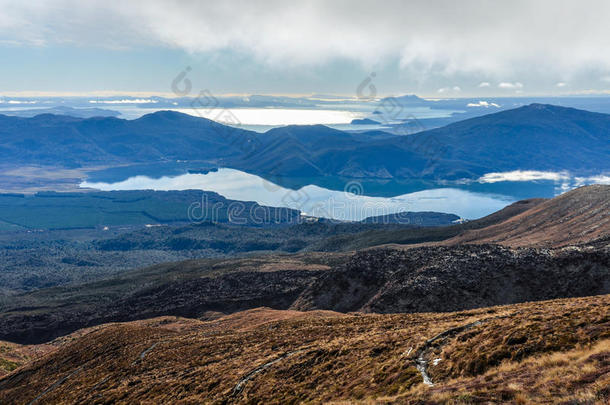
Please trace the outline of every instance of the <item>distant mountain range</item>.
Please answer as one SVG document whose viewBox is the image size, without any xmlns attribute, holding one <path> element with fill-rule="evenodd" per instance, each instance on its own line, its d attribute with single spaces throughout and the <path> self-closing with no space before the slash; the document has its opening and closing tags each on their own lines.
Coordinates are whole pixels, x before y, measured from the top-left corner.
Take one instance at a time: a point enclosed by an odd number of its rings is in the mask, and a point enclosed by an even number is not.
<svg viewBox="0 0 610 405">
<path fill-rule="evenodd" d="M 171 111 L 163 111 L 147 115 L 135 120 L 127 120 L 110 117 L 98 117 L 85 119 L 59 115 L 44 114 L 31 118 L 0 116 L 0 158 L 6 164 L 20 165 L 25 164 L 50 165 L 68 167 L 77 167 L 101 164 L 110 165 L 143 162 L 160 162 L 179 159 L 217 159 L 223 157 L 237 156 L 244 153 L 239 147 L 256 137 L 256 133 L 232 128 L 209 120 Z"/>
<path fill-rule="evenodd" d="M 582 174 L 596 174 L 610 169 L 610 115 L 548 105 L 534 104 L 528 106 L 470 119 L 440 128 L 411 135 L 369 141 L 365 145 L 345 140 L 340 147 L 332 147 L 330 142 L 320 149 L 310 150 L 308 155 L 293 156 L 266 150 L 266 156 L 276 156 L 272 161 L 275 166 L 295 168 L 303 165 L 302 171 L 316 172 L 321 175 L 332 174 L 348 177 L 401 178 L 431 178 L 444 179 L 477 178 L 486 173 L 519 170 L 545 170 L 558 171 L 565 170 Z M 274 169 L 262 162 L 243 165 L 260 173 L 268 173 Z"/>
<path fill-rule="evenodd" d="M 45 114 L 30 118 L 0 116 L 0 160 L 14 166 L 31 164 L 70 167 L 161 162 L 175 160 L 208 160 L 218 166 L 230 167 L 265 176 L 340 176 L 354 178 L 382 178 L 475 179 L 487 173 L 517 170 L 569 171 L 579 175 L 597 174 L 610 170 L 610 115 L 550 105 L 534 104 L 474 118 L 412 135 L 394 136 L 378 131 L 355 134 L 332 129 L 321 125 L 280 127 L 261 134 L 227 126 L 206 119 L 169 111 L 160 111 L 131 121 L 111 117 L 81 118 Z"/>
<path fill-rule="evenodd" d="M 4 111 L 0 110 L 0 114 L 4 115 L 20 117 L 34 117 L 43 114 L 66 115 L 81 118 L 106 117 L 116 117 L 122 114 L 117 111 L 107 109 L 95 108 L 75 108 L 67 106 L 54 106 L 56 107 L 42 108 L 37 108 L 18 110 L 8 110 Z"/>
</svg>

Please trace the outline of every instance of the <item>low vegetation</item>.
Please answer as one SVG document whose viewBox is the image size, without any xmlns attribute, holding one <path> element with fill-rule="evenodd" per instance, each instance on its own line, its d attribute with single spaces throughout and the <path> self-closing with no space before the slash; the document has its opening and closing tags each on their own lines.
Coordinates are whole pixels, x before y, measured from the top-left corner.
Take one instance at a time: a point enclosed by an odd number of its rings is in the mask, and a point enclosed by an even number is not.
<svg viewBox="0 0 610 405">
<path fill-rule="evenodd" d="M 15 194 L 0 194 L 0 222 L 11 224 L 17 228 L 42 230 L 59 229 L 99 228 L 117 226 L 176 223 L 187 223 L 199 218 L 220 223 L 230 222 L 228 212 L 232 204 L 239 204 L 242 213 L 231 212 L 233 222 L 246 225 L 258 225 L 256 216 L 249 213 L 260 208 L 256 203 L 228 200 L 216 193 L 195 190 L 179 191 L 161 191 L 143 190 L 137 191 L 86 192 L 61 193 L 55 192 L 40 192 L 33 195 Z M 263 207 L 266 216 L 260 215 L 261 224 L 293 223 L 298 222 L 300 212 L 286 208 Z"/>
<path fill-rule="evenodd" d="M 100 281 L 75 285 L 49 288 L 13 296 L 0 306 L 0 339 L 23 343 L 41 343 L 82 328 L 110 322 L 137 320 L 166 315 L 200 318 L 209 310 L 226 314 L 263 306 L 279 309 L 354 311 L 381 313 L 452 311 L 527 301 L 610 293 L 610 251 L 586 246 L 552 250 L 528 249 L 511 249 L 496 245 L 462 245 L 449 247 L 419 247 L 408 250 L 386 248 L 370 249 L 355 253 L 334 253 L 312 252 L 287 255 L 266 255 L 237 259 L 204 259 L 162 264 L 126 272 Z"/>
<path fill-rule="evenodd" d="M 313 251 L 346 251 L 389 243 L 419 243 L 444 240 L 460 234 L 467 230 L 481 228 L 500 222 L 538 204 L 542 200 L 528 200 L 514 204 L 484 218 L 462 224 L 446 226 L 428 226 L 439 222 L 435 220 L 418 223 L 425 226 L 375 223 L 340 223 L 320 222 L 278 226 L 238 226 L 224 223 L 174 224 L 148 227 L 120 226 L 104 230 L 98 214 L 85 218 L 81 225 L 100 225 L 94 229 L 35 230 L 0 232 L 0 257 L 4 265 L 0 277 L 0 300 L 12 300 L 12 294 L 48 287 L 94 281 L 130 269 L 156 264 L 198 258 L 220 258 L 243 255 Z M 141 210 L 125 211 L 126 206 L 123 200 L 143 199 L 143 204 L 162 204 L 164 197 L 179 200 L 174 210 L 184 216 L 187 209 L 185 204 L 201 198 L 201 192 L 169 193 L 134 192 L 130 193 L 93 193 L 87 198 L 85 193 L 80 197 L 46 198 L 51 205 L 42 210 L 33 209 L 43 203 L 27 202 L 36 199 L 14 196 L 5 208 L 4 215 L 9 215 L 8 211 L 23 204 L 23 216 L 30 222 L 60 221 L 68 215 L 65 210 L 59 217 L 51 213 L 60 209 L 63 200 L 92 209 L 101 204 L 108 214 L 126 221 L 134 215 L 147 223 L 152 219 L 141 216 Z M 69 221 L 80 221 L 78 215 Z"/>
<path fill-rule="evenodd" d="M 317 311 L 305 313 L 256 309 L 206 321 L 169 317 L 98 327 L 72 339 L 65 339 L 57 349 L 22 367 L 0 380 L 0 401 L 4 403 L 27 402 L 36 398 L 45 403 L 172 402 L 195 403 L 278 403 L 318 402 L 355 403 L 555 403 L 571 400 L 580 403 L 603 403 L 608 400 L 610 323 L 610 295 L 601 296 L 530 303 L 441 314 L 341 314 Z M 415 363 L 427 340 L 449 329 L 475 323 L 472 327 L 440 340 L 434 348 L 424 354 L 433 386 L 426 386 Z"/>
</svg>

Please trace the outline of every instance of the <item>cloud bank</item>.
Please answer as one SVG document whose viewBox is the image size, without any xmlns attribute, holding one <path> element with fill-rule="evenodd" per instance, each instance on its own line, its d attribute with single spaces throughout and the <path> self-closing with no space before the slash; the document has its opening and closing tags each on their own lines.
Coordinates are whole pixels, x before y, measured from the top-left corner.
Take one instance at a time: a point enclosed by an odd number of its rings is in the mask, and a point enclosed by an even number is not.
<svg viewBox="0 0 610 405">
<path fill-rule="evenodd" d="M 565 172 L 532 171 L 527 171 L 515 170 L 517 171 L 505 172 L 495 172 L 486 174 L 477 180 L 479 183 L 492 183 L 509 181 L 518 182 L 542 180 L 561 181 L 570 179 L 569 173 Z"/>
<path fill-rule="evenodd" d="M 0 44 L 9 45 L 47 46 L 55 44 L 126 49 L 157 46 L 180 49 L 193 54 L 227 51 L 245 55 L 261 63 L 275 67 L 320 65 L 333 61 L 347 60 L 367 66 L 393 61 L 406 72 L 432 72 L 438 75 L 455 76 L 475 73 L 478 78 L 471 87 L 490 87 L 489 82 L 499 83 L 499 89 L 522 89 L 525 75 L 538 72 L 541 77 L 554 77 L 551 85 L 582 72 L 598 71 L 597 78 L 609 76 L 610 62 L 610 28 L 606 18 L 610 13 L 610 2 L 599 0 L 572 1 L 556 0 L 491 2 L 476 0 L 458 2 L 446 0 L 436 1 L 324 1 L 288 2 L 273 0 L 262 2 L 244 1 L 183 1 L 174 3 L 158 0 L 108 1 L 42 0 L 27 2 L 0 0 Z"/>
<path fill-rule="evenodd" d="M 482 100 L 476 103 L 469 103 L 468 102 L 467 107 L 486 107 L 484 108 L 494 107 L 499 108 L 500 106 L 499 104 L 492 102 L 491 103 L 487 101 Z"/>
<path fill-rule="evenodd" d="M 518 82 L 513 83 L 507 82 L 502 82 L 498 84 L 498 87 L 502 89 L 520 89 L 524 87 L 522 83 Z"/>
</svg>

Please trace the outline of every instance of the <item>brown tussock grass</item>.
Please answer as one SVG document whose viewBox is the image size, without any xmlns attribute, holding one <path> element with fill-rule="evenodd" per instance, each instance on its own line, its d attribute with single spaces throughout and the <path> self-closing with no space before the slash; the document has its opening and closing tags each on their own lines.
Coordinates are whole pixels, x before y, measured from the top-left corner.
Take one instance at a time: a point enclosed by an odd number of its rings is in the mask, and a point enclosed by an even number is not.
<svg viewBox="0 0 610 405">
<path fill-rule="evenodd" d="M 557 300 L 447 313 L 393 314 L 338 314 L 326 311 L 307 312 L 274 310 L 262 308 L 207 321 L 168 317 L 102 326 L 63 340 L 54 351 L 26 364 L 0 380 L 0 403 L 26 403 L 59 381 L 66 379 L 44 395 L 44 403 L 265 403 L 278 404 L 301 403 L 397 403 L 414 404 L 443 403 L 451 404 L 490 403 L 603 403 L 608 397 L 610 342 L 610 295 L 593 297 Z M 430 354 L 429 360 L 440 358 L 440 363 L 429 367 L 435 387 L 426 387 L 414 363 L 418 351 L 428 339 L 443 331 L 482 319 L 488 320 L 441 342 Z M 267 364 L 271 364 L 245 382 L 239 394 L 234 388 L 246 375 Z"/>
</svg>

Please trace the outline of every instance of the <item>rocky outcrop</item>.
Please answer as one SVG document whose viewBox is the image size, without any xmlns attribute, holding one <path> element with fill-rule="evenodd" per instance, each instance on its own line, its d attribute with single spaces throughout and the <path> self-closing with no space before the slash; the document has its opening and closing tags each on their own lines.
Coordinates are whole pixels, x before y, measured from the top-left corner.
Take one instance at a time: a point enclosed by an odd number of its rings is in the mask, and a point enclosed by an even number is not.
<svg viewBox="0 0 610 405">
<path fill-rule="evenodd" d="M 406 250 L 386 249 L 369 250 L 355 254 L 345 265 L 328 272 L 310 285 L 291 307 L 300 310 L 325 309 L 345 312 L 356 311 L 383 313 L 416 312 L 442 312 L 563 297 L 575 297 L 610 293 L 610 253 L 605 249 L 572 248 L 561 250 L 511 249 L 495 245 L 464 245 L 451 247 L 425 247 Z"/>
<path fill-rule="evenodd" d="M 70 298 L 45 301 L 44 306 L 14 307 L 0 314 L 0 339 L 24 343 L 43 342 L 81 328 L 116 321 L 127 321 L 169 315 L 199 318 L 209 311 L 228 313 L 264 306 L 276 309 L 355 311 L 378 313 L 421 312 L 443 312 L 556 298 L 586 296 L 610 293 L 610 252 L 607 248 L 581 247 L 548 250 L 529 248 L 513 249 L 496 245 L 463 245 L 447 247 L 422 247 L 410 249 L 375 249 L 362 251 L 352 255 L 325 254 L 317 259 L 327 261 L 328 265 L 304 270 L 280 257 L 277 262 L 261 260 L 255 267 L 249 261 L 229 260 L 222 262 L 223 274 L 214 274 L 201 269 L 209 268 L 211 262 L 185 262 L 171 265 L 163 279 L 142 285 L 146 273 L 136 273 L 129 281 L 103 282 L 46 293 L 41 291 L 38 296 L 62 295 Z M 313 255 L 302 255 L 303 264 L 312 259 Z M 162 266 L 148 270 L 159 272 Z M 85 290 L 86 294 L 77 295 L 78 290 Z"/>
<path fill-rule="evenodd" d="M 144 319 L 162 315 L 174 315 L 192 318 L 199 318 L 209 311 L 229 313 L 260 307 L 268 307 L 276 309 L 287 309 L 299 295 L 323 271 L 297 270 L 282 271 L 238 272 L 216 276 L 192 278 L 188 280 L 168 281 L 162 284 L 140 289 L 117 300 L 103 297 L 109 294 L 103 286 L 92 293 L 99 299 L 92 303 L 82 302 L 82 298 L 76 298 L 70 303 L 57 308 L 50 305 L 42 308 L 15 308 L 0 315 L 0 340 L 5 340 L 23 343 L 41 343 L 83 328 L 110 322 Z"/>
</svg>

